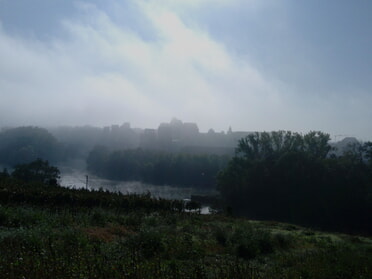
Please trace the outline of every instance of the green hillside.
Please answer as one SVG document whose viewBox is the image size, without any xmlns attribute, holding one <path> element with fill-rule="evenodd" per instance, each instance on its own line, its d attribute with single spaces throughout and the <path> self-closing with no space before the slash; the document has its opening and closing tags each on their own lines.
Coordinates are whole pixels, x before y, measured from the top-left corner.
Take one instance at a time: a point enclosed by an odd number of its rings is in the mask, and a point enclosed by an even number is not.
<svg viewBox="0 0 372 279">
<path fill-rule="evenodd" d="M 366 278 L 372 278 L 372 239 L 367 237 L 321 232 L 289 224 L 274 222 L 263 222 L 225 216 L 221 214 L 204 215 L 184 212 L 185 205 L 180 201 L 153 199 L 149 195 L 125 195 L 103 191 L 74 190 L 55 186 L 47 186 L 37 183 L 25 183 L 3 176 L 0 180 L 0 278 L 150 278 Z"/>
</svg>

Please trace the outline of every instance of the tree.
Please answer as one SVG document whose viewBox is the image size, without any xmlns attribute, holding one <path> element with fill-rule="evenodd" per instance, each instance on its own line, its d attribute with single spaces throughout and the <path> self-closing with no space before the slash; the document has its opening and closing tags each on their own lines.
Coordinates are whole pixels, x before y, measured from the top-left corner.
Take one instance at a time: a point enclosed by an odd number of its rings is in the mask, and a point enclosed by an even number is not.
<svg viewBox="0 0 372 279">
<path fill-rule="evenodd" d="M 272 132 L 266 132 L 258 133 L 260 132 L 253 133 L 244 138 L 239 141 L 238 146 L 236 150 L 236 154 L 243 157 L 247 160 L 253 161 L 254 160 L 261 160 L 278 158 L 283 154 L 289 152 L 304 152 L 315 158 L 325 158 L 331 149 L 329 142 L 330 138 L 329 134 L 324 133 L 317 131 L 313 131 L 308 133 L 303 136 L 300 134 L 289 131 L 276 131 Z"/>
<path fill-rule="evenodd" d="M 329 135 L 321 132 L 313 132 L 303 135 L 296 133 L 280 131 L 268 133 L 257 133 L 251 134 L 239 141 L 235 155 L 224 170 L 218 175 L 218 188 L 227 206 L 232 207 L 233 213 L 257 219 L 266 219 L 284 221 L 327 228 L 363 231 L 371 231 L 371 226 L 368 218 L 371 206 L 372 169 L 371 165 L 372 143 L 365 143 L 362 148 L 350 148 L 343 154 L 339 156 L 334 155 L 330 156 L 331 147 L 328 143 L 330 139 Z"/>
<path fill-rule="evenodd" d="M 41 158 L 54 161 L 59 157 L 59 149 L 60 147 L 57 141 L 46 129 L 35 127 L 18 127 L 20 128 L 9 129 L 0 133 L 0 163 L 6 165 L 11 166 L 17 164 L 21 164 L 28 163 L 37 159 L 37 158 Z"/>
<path fill-rule="evenodd" d="M 207 155 L 196 155 L 145 150 L 139 148 L 137 149 L 118 150 L 109 152 L 107 148 L 96 146 L 89 154 L 87 161 L 88 170 L 97 175 L 110 179 L 129 181 L 130 180 L 137 180 L 158 185 L 172 185 L 185 186 L 210 189 L 216 187 L 216 175 L 227 163 L 229 156 Z"/>
<path fill-rule="evenodd" d="M 366 161 L 370 163 L 369 164 L 372 168 L 372 142 L 365 142 L 362 148 L 364 155 Z"/>
<path fill-rule="evenodd" d="M 7 169 L 8 168 L 4 168 L 2 172 L 0 172 L 0 181 L 1 179 L 5 179 L 9 177 L 10 177 L 9 173 Z"/>
<path fill-rule="evenodd" d="M 87 169 L 91 172 L 102 176 L 106 175 L 107 171 L 106 170 L 106 165 L 108 160 L 109 154 L 107 147 L 100 145 L 99 146 L 95 146 L 90 152 L 88 155 L 86 162 L 87 162 Z"/>
<path fill-rule="evenodd" d="M 60 177 L 60 172 L 58 168 L 53 166 L 50 166 L 48 161 L 44 161 L 40 159 L 39 159 L 27 164 L 20 164 L 15 166 L 12 173 L 12 177 L 22 180 L 26 182 L 38 182 L 42 183 L 46 185 L 57 185 Z"/>
</svg>

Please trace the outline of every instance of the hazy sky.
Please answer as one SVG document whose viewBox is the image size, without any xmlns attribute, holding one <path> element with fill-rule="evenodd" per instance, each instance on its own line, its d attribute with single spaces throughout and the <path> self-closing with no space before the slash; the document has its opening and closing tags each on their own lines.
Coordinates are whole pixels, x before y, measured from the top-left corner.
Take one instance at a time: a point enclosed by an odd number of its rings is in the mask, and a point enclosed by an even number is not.
<svg viewBox="0 0 372 279">
<path fill-rule="evenodd" d="M 300 132 L 319 130 L 336 135 L 347 135 L 372 141 L 372 0 L 310 0 L 114 0 L 0 0 L 0 126 L 19 125 L 105 125 L 129 122 L 135 127 L 157 127 L 160 122 L 167 122 L 176 117 L 186 122 L 197 122 L 201 131 L 213 128 L 217 131 L 229 129 L 253 131 L 290 130 Z"/>
</svg>

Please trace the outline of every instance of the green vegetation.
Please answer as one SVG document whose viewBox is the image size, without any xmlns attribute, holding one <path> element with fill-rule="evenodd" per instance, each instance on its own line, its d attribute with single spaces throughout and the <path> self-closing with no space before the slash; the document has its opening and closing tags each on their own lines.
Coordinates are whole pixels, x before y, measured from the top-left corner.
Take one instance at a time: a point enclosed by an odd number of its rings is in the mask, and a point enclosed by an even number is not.
<svg viewBox="0 0 372 279">
<path fill-rule="evenodd" d="M 351 147 L 339 157 L 332 153 L 332 149 L 329 143 L 329 135 L 319 132 L 311 132 L 304 135 L 281 131 L 269 133 L 258 133 L 252 134 L 240 140 L 235 156 L 224 171 L 220 173 L 218 181 L 221 194 L 227 205 L 231 207 L 234 214 L 261 220 L 276 220 L 316 227 L 324 229 L 339 231 L 370 234 L 372 230 L 371 214 L 372 210 L 372 144 L 369 142 Z"/>
<path fill-rule="evenodd" d="M 140 149 L 133 149 L 109 152 L 108 149 L 102 146 L 96 146 L 89 154 L 87 161 L 88 170 L 97 175 L 110 179 L 127 181 L 130 180 L 137 180 L 157 185 L 173 185 L 203 188 L 216 188 L 216 179 L 218 172 L 222 170 L 227 164 L 229 160 L 229 156 L 208 155 L 196 155 L 160 152 Z"/>
<path fill-rule="evenodd" d="M 181 201 L 154 199 L 148 195 L 125 195 L 103 191 L 94 191 L 70 189 L 57 186 L 50 186 L 37 182 L 26 182 L 14 179 L 8 175 L 2 175 L 0 182 L 0 278 L 20 278 L 36 279 L 49 278 L 214 278 L 371 278 L 372 270 L 372 242 L 370 238 L 337 234 L 327 234 L 284 223 L 251 221 L 244 219 L 227 217 L 223 215 L 203 215 L 185 212 L 186 205 Z"/>
<path fill-rule="evenodd" d="M 57 185 L 57 181 L 60 177 L 60 173 L 59 169 L 53 166 L 50 166 L 48 161 L 44 161 L 40 159 L 39 159 L 27 164 L 20 164 L 15 166 L 13 171 L 11 175 L 15 178 L 23 181 L 30 182 L 38 182 L 49 185 Z M 4 176 L 6 173 L 4 170 Z"/>
<path fill-rule="evenodd" d="M 198 203 L 151 198 L 150 193 L 142 195 L 125 195 L 101 190 L 69 189 L 58 186 L 59 170 L 34 156 L 41 154 L 42 150 L 36 151 L 37 141 L 31 144 L 29 138 L 17 145 L 7 145 L 14 150 L 0 149 L 4 162 L 10 163 L 13 159 L 24 160 L 24 164 L 17 165 L 10 174 L 5 168 L 0 174 L 0 278 L 196 278 L 338 278 L 372 278 L 372 247 L 370 215 L 372 211 L 372 142 L 353 146 L 337 157 L 329 144 L 329 135 L 314 131 L 305 135 L 288 132 L 253 133 L 240 141 L 235 156 L 218 176 L 218 187 L 227 209 L 225 214 L 199 215 Z M 150 152 L 141 149 L 109 152 L 103 148 L 96 148 L 89 154 L 88 163 L 90 170 L 113 179 L 137 179 L 158 184 L 174 184 L 201 187 L 212 187 L 216 182 L 216 174 L 227 163 L 227 158 L 218 156 L 199 156 Z M 320 232 L 293 224 L 354 233 L 354 235 Z M 0 142 L 12 144 L 11 136 L 3 131 Z M 267 221 L 256 221 L 235 217 L 228 217 L 232 214 Z M 33 135 L 44 132 L 30 129 Z"/>
<path fill-rule="evenodd" d="M 18 127 L 20 128 L 9 129 L 0 133 L 0 164 L 10 166 L 17 164 L 28 163 L 37 159 L 37 158 L 41 158 L 45 160 L 54 161 L 59 160 L 62 155 L 61 152 L 61 147 L 57 141 L 46 129 L 35 127 Z"/>
</svg>

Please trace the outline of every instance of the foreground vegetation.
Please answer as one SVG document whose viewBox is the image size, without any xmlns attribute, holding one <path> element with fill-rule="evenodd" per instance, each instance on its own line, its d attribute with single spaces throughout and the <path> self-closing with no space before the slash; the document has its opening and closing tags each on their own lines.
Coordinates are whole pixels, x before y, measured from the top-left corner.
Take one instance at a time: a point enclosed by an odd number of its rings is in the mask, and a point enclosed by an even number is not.
<svg viewBox="0 0 372 279">
<path fill-rule="evenodd" d="M 251 219 L 273 220 L 314 227 L 325 230 L 340 231 L 367 235 L 372 233 L 371 213 L 372 209 L 372 142 L 359 142 L 355 140 L 353 145 L 335 150 L 330 143 L 330 135 L 320 132 L 311 132 L 304 134 L 286 131 L 251 133 L 238 141 L 235 156 L 221 156 L 213 154 L 187 154 L 175 152 L 163 152 L 145 149 L 117 149 L 120 145 L 107 145 L 112 141 L 98 140 L 97 134 L 89 129 L 82 133 L 84 129 L 75 135 L 73 142 L 63 144 L 45 129 L 34 127 L 21 127 L 12 129 L 6 129 L 0 132 L 0 164 L 11 169 L 18 164 L 32 164 L 25 168 L 20 165 L 14 169 L 12 176 L 19 179 L 39 181 L 52 185 L 57 183 L 58 170 L 50 168 L 44 159 L 54 164 L 59 163 L 66 165 L 80 164 L 78 159 L 86 160 L 87 170 L 91 173 L 107 179 L 131 181 L 135 180 L 157 185 L 173 185 L 191 187 L 206 190 L 218 190 L 222 200 L 234 216 L 244 216 Z M 91 135 L 90 145 L 78 144 L 89 140 L 82 134 Z M 99 142 L 108 146 L 92 147 Z M 133 146 L 123 142 L 123 146 Z M 44 174 L 39 176 L 40 170 Z"/>
<path fill-rule="evenodd" d="M 152 199 L 149 195 L 125 195 L 103 191 L 74 190 L 51 185 L 46 186 L 37 182 L 29 183 L 3 176 L 0 181 L 0 278 L 184 278 L 372 278 L 372 242 L 371 238 L 319 232 L 284 223 L 251 221 L 244 219 L 228 217 L 222 214 L 204 215 L 185 212 L 186 205 L 180 201 Z"/>
</svg>

